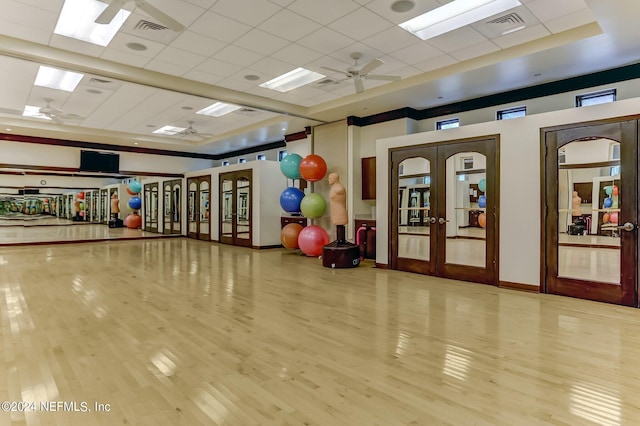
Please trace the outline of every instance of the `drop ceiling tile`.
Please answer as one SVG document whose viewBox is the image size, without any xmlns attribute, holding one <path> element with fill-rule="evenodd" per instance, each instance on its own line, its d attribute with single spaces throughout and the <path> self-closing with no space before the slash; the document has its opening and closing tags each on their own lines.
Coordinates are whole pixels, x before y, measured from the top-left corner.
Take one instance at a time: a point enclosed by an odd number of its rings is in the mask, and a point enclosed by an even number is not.
<svg viewBox="0 0 640 426">
<path fill-rule="evenodd" d="M 335 78 L 341 78 L 344 74 L 339 74 L 323 68 L 323 67 L 327 67 L 332 68 L 338 70 L 345 70 L 354 64 L 352 60 L 351 62 L 349 58 L 343 58 L 346 60 L 341 60 L 331 56 L 324 56 L 314 61 L 309 63 L 305 67 L 310 70 L 320 73 L 324 75 L 331 76 Z M 346 62 L 349 60 L 350 62 Z"/>
<path fill-rule="evenodd" d="M 12 0 L 3 0 L 2 11 L 2 20 L 13 24 L 51 33 L 54 29 L 58 19 L 59 11 L 49 9 L 40 5 L 32 4 L 32 5 Z"/>
<path fill-rule="evenodd" d="M 360 8 L 338 19 L 329 25 L 330 28 L 339 32 L 355 40 L 361 40 L 392 27 L 393 24 L 365 8 Z"/>
<path fill-rule="evenodd" d="M 225 78 L 221 76 L 216 75 L 209 72 L 205 72 L 197 69 L 185 73 L 182 77 L 187 79 L 214 85 Z"/>
<path fill-rule="evenodd" d="M 396 0 L 374 0 L 366 4 L 366 8 L 381 16 L 397 25 L 398 24 L 406 21 L 434 9 L 440 6 L 440 4 L 433 0 L 425 0 L 415 1 L 412 9 L 406 12 L 400 13 L 392 11 L 391 6 Z"/>
<path fill-rule="evenodd" d="M 22 25 L 0 18 L 0 34 L 1 34 L 37 43 L 44 45 L 48 44 L 51 36 L 51 32 L 47 30 L 36 29 Z"/>
<path fill-rule="evenodd" d="M 459 62 L 454 58 L 448 55 L 442 54 L 442 55 L 426 60 L 413 64 L 413 67 L 417 68 L 424 72 L 427 72 L 446 67 L 447 66 L 455 64 Z"/>
<path fill-rule="evenodd" d="M 271 57 L 266 57 L 256 62 L 251 66 L 252 72 L 243 72 L 243 76 L 250 73 L 252 74 L 259 75 L 261 78 L 260 82 L 268 80 L 272 78 L 283 74 L 292 70 L 291 64 L 275 59 Z"/>
<path fill-rule="evenodd" d="M 577 12 L 573 13 L 545 22 L 545 25 L 551 33 L 557 33 L 594 22 L 595 19 L 592 13 L 589 9 L 584 9 Z"/>
<path fill-rule="evenodd" d="M 112 48 L 105 51 L 100 57 L 103 59 L 128 65 L 138 67 L 143 67 L 153 58 L 149 57 L 140 55 L 135 52 L 130 50 L 126 51 L 122 51 Z"/>
<path fill-rule="evenodd" d="M 194 70 L 207 73 L 222 77 L 227 77 L 237 73 L 243 69 L 243 67 L 215 59 L 207 59 L 197 67 Z"/>
<path fill-rule="evenodd" d="M 526 6 L 540 21 L 544 22 L 577 12 L 588 7 L 583 0 L 564 0 L 560 1 L 554 0 L 535 0 L 526 4 Z"/>
<path fill-rule="evenodd" d="M 465 27 L 458 29 L 427 40 L 429 44 L 444 52 L 450 52 L 460 50 L 487 41 L 487 38 L 471 27 Z"/>
<path fill-rule="evenodd" d="M 208 57 L 171 47 L 167 47 L 159 53 L 154 59 L 183 67 L 193 68 L 203 62 Z"/>
<path fill-rule="evenodd" d="M 129 34 L 120 32 L 116 35 L 106 49 L 105 53 L 111 50 L 116 50 L 122 52 L 127 52 L 140 57 L 152 58 L 159 54 L 165 47 L 163 44 L 139 37 Z M 131 43 L 142 44 L 148 49 L 141 51 L 133 50 L 126 46 Z"/>
<path fill-rule="evenodd" d="M 233 42 L 235 40 L 251 29 L 251 27 L 234 20 L 209 12 L 205 12 L 199 19 L 194 22 L 190 28 L 190 30 L 209 37 L 229 43 Z"/>
<path fill-rule="evenodd" d="M 363 43 L 385 53 L 391 54 L 396 51 L 416 44 L 421 41 L 417 37 L 399 27 L 395 26 L 378 33 L 361 41 Z"/>
<path fill-rule="evenodd" d="M 271 57 L 296 66 L 302 66 L 323 56 L 323 54 L 314 50 L 307 48 L 295 43 L 293 43 L 280 50 L 270 55 Z"/>
<path fill-rule="evenodd" d="M 207 9 L 214 5 L 217 1 L 218 0 L 185 0 L 188 2 L 197 6 Z"/>
<path fill-rule="evenodd" d="M 354 64 L 354 60 L 351 58 L 351 54 L 357 52 L 361 53 L 361 58 L 358 64 L 363 65 L 372 59 L 377 58 L 381 58 L 383 55 L 383 53 L 365 44 L 361 43 L 355 43 L 345 48 L 332 53 L 330 56 L 347 64 L 352 65 Z"/>
<path fill-rule="evenodd" d="M 392 69 L 390 72 L 391 74 L 401 76 L 402 78 L 406 78 L 419 74 L 423 73 L 423 71 L 415 67 L 411 66 L 402 66 L 404 67 Z"/>
<path fill-rule="evenodd" d="M 205 8 L 183 1 L 167 0 L 153 0 L 153 5 L 186 27 L 190 25 L 202 15 L 205 10 Z M 152 22 L 158 22 L 152 17 L 150 17 Z M 136 9 L 136 13 L 139 13 L 139 9 Z"/>
<path fill-rule="evenodd" d="M 81 52 L 85 55 L 97 57 L 100 56 L 105 49 L 104 47 L 75 39 L 54 34 L 52 34 L 50 41 L 49 46 L 73 52 Z"/>
<path fill-rule="evenodd" d="M 212 6 L 210 10 L 235 20 L 255 27 L 265 20 L 278 12 L 281 8 L 277 5 L 267 0 L 251 0 L 249 5 L 245 2 L 234 0 L 219 0 L 216 4 Z"/>
<path fill-rule="evenodd" d="M 320 28 L 319 24 L 298 14 L 285 9 L 274 15 L 259 25 L 259 29 L 287 40 L 294 42 L 303 37 L 315 31 Z"/>
<path fill-rule="evenodd" d="M 351 0 L 325 0 L 321 1 L 315 0 L 297 0 L 287 8 L 323 25 L 326 25 L 347 14 L 360 7 L 358 4 Z"/>
<path fill-rule="evenodd" d="M 516 32 L 511 33 L 493 40 L 493 42 L 503 49 L 504 49 L 534 40 L 550 35 L 549 31 L 541 23 L 532 27 L 529 27 Z"/>
<path fill-rule="evenodd" d="M 229 45 L 215 55 L 215 59 L 243 67 L 247 67 L 261 59 L 264 58 L 264 55 L 233 45 Z"/>
<path fill-rule="evenodd" d="M 47 0 L 45 3 L 41 0 L 17 0 L 21 3 L 32 6 L 37 8 L 46 10 L 54 13 L 58 16 L 63 6 L 65 0 Z M 4 0 L 5 5 L 3 7 L 3 12 L 9 7 L 6 0 Z"/>
<path fill-rule="evenodd" d="M 256 81 L 250 81 L 238 76 L 234 76 L 224 79 L 217 83 L 218 86 L 224 87 L 229 89 L 241 91 L 245 91 L 250 88 L 256 85 Z"/>
<path fill-rule="evenodd" d="M 298 44 L 328 55 L 333 52 L 344 48 L 355 43 L 355 40 L 347 37 L 331 29 L 325 27 L 305 37 L 298 41 Z"/>
<path fill-rule="evenodd" d="M 425 42 L 420 42 L 418 43 L 391 53 L 391 56 L 409 65 L 413 65 L 421 62 L 426 61 L 443 54 L 443 52 Z"/>
<path fill-rule="evenodd" d="M 463 61 L 468 60 L 488 54 L 501 50 L 497 45 L 490 41 L 486 41 L 454 52 L 449 52 L 449 56 L 450 55 L 459 61 Z"/>
<path fill-rule="evenodd" d="M 283 8 L 288 6 L 296 0 L 270 0 L 271 2 L 280 6 L 283 7 Z"/>
<path fill-rule="evenodd" d="M 188 30 L 181 33 L 171 44 L 172 47 L 188 51 L 208 57 L 211 56 L 223 48 L 226 44 L 222 42 Z"/>
<path fill-rule="evenodd" d="M 268 55 L 283 48 L 291 42 L 257 29 L 253 29 L 236 40 L 233 44 L 254 52 L 256 52 L 262 55 Z"/>
</svg>

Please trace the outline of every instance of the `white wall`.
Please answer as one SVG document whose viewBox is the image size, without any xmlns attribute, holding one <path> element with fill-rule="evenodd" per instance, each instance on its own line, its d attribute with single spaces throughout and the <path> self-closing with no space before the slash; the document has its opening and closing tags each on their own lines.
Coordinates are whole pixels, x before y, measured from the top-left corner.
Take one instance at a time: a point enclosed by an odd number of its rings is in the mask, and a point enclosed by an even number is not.
<svg viewBox="0 0 640 426">
<path fill-rule="evenodd" d="M 500 138 L 500 198 L 499 280 L 532 285 L 540 285 L 540 128 L 637 114 L 640 109 L 640 99 L 633 98 L 612 103 L 538 114 L 516 119 L 486 122 L 443 131 L 433 131 L 378 140 L 376 152 L 377 162 L 377 263 L 388 264 L 388 243 L 387 238 L 389 227 L 386 211 L 389 202 L 388 173 L 389 149 L 393 148 L 498 134 Z"/>
</svg>

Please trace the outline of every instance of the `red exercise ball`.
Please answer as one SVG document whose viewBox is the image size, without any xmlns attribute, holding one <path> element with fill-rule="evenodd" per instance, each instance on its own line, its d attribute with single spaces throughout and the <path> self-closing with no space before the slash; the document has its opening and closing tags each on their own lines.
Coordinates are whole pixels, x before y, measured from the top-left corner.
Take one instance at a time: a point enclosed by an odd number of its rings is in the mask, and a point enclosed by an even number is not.
<svg viewBox="0 0 640 426">
<path fill-rule="evenodd" d="M 487 227 L 486 226 L 486 215 L 484 212 L 478 215 L 478 224 L 483 228 Z"/>
<path fill-rule="evenodd" d="M 134 193 L 127 185 L 126 190 L 126 191 L 129 195 L 134 196 L 138 194 L 136 193 Z"/>
<path fill-rule="evenodd" d="M 136 214 L 131 214 L 126 217 L 125 222 L 125 226 L 130 229 L 136 229 L 141 228 L 142 222 L 142 218 L 140 215 Z"/>
<path fill-rule="evenodd" d="M 83 192 L 79 192 L 77 195 L 77 199 L 82 200 L 86 199 L 85 198 L 85 193 Z"/>
<path fill-rule="evenodd" d="M 298 243 L 298 239 L 299 235 L 303 228 L 303 226 L 299 224 L 295 223 L 290 223 L 283 227 L 281 231 L 281 242 L 284 247 L 290 249 L 295 249 L 299 248 Z"/>
<path fill-rule="evenodd" d="M 298 237 L 298 244 L 300 249 L 308 256 L 312 256 L 316 257 L 322 255 L 322 247 L 329 243 L 329 235 L 323 228 L 317 225 L 310 225 L 302 229 Z"/>
<path fill-rule="evenodd" d="M 312 154 L 307 156 L 300 162 L 299 169 L 301 177 L 307 181 L 314 182 L 322 180 L 326 174 L 327 170 L 327 165 L 324 159 L 318 155 Z"/>
</svg>

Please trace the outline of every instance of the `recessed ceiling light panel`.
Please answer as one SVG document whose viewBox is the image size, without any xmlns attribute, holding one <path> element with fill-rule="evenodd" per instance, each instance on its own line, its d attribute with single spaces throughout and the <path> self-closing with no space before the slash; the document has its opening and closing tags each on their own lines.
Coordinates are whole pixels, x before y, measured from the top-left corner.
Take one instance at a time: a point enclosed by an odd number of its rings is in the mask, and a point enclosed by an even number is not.
<svg viewBox="0 0 640 426">
<path fill-rule="evenodd" d="M 71 92 L 73 92 L 84 76 L 84 74 L 68 71 L 58 69 L 41 65 L 39 68 L 34 85 L 44 87 Z"/>
<path fill-rule="evenodd" d="M 107 46 L 124 23 L 132 12 L 122 9 L 120 10 L 109 24 L 97 24 L 94 22 L 97 18 L 107 6 L 107 4 L 96 0 L 65 0 L 64 4 L 55 29 L 53 33 L 102 46 Z"/>
<path fill-rule="evenodd" d="M 282 92 L 286 92 L 321 79 L 326 77 L 325 75 L 302 68 L 298 68 L 259 85 L 260 86 L 269 89 L 276 90 Z"/>
<path fill-rule="evenodd" d="M 166 125 L 152 132 L 152 133 L 157 134 L 168 135 L 172 136 L 177 134 L 186 130 L 186 128 L 167 125 Z"/>
<path fill-rule="evenodd" d="M 398 25 L 423 40 L 426 40 L 462 27 L 522 5 L 518 0 L 455 0 Z"/>
<path fill-rule="evenodd" d="M 28 105 L 26 105 L 23 112 L 22 116 L 27 117 L 43 119 L 51 121 L 51 118 L 40 112 L 40 107 Z"/>
<path fill-rule="evenodd" d="M 227 114 L 242 108 L 242 107 L 237 105 L 220 102 L 217 102 L 209 106 L 196 112 L 198 114 L 210 116 L 215 117 L 220 117 Z"/>
</svg>

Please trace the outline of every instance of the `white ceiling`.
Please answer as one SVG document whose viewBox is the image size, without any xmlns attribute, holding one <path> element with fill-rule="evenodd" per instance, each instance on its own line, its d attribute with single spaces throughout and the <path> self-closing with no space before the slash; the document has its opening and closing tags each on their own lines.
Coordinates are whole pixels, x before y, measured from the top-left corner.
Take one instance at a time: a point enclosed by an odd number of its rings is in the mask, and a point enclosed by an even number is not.
<svg viewBox="0 0 640 426">
<path fill-rule="evenodd" d="M 526 23 L 525 29 L 501 36 L 506 26 L 490 22 L 494 17 L 426 41 L 405 32 L 397 24 L 449 1 L 445 0 L 416 0 L 412 11 L 396 14 L 390 7 L 394 0 L 147 0 L 186 26 L 184 31 L 138 29 L 140 20 L 155 21 L 128 3 L 127 8 L 134 12 L 107 48 L 52 34 L 65 0 L 0 0 L 3 12 L 0 16 L 0 131 L 88 141 L 217 154 L 282 140 L 284 135 L 302 131 L 305 127 L 342 119 L 350 115 L 364 116 L 408 106 L 420 109 L 628 64 L 640 60 L 635 17 L 640 16 L 640 2 L 633 0 L 521 0 L 522 6 L 497 16 L 515 13 Z M 360 66 L 377 57 L 385 62 L 375 73 L 402 76 L 399 82 L 365 80 L 366 91 L 357 95 L 350 80 L 335 84 L 311 84 L 284 94 L 258 85 L 297 67 L 304 67 L 338 80 L 343 76 L 326 71 L 323 67 L 345 69 L 354 64 L 349 54 L 362 52 Z M 85 73 L 84 79 L 73 93 L 33 86 L 40 63 Z M 45 107 L 44 97 L 53 99 L 52 106 L 79 117 L 60 124 L 19 116 L 25 105 Z M 216 119 L 194 113 L 217 100 L 244 105 L 243 109 Z M 150 132 L 165 125 L 187 127 L 189 120 L 202 136 L 158 136 Z M 148 50 L 136 51 L 126 46 L 131 43 L 144 44 Z M 257 80 L 245 80 L 246 75 L 259 76 Z"/>
</svg>

